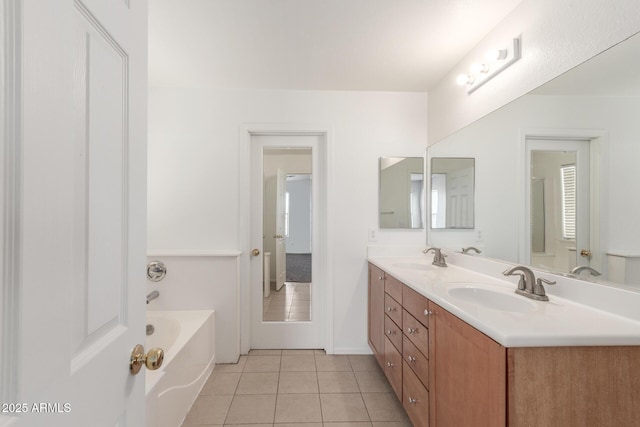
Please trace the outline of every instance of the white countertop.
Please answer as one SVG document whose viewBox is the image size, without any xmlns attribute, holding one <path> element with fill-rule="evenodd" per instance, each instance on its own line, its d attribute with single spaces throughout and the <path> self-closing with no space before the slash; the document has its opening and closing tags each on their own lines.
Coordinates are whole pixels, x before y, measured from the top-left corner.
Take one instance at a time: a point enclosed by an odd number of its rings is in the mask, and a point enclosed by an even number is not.
<svg viewBox="0 0 640 427">
<path fill-rule="evenodd" d="M 546 302 L 537 301 L 514 294 L 518 277 L 510 277 L 503 280 L 451 264 L 447 267 L 431 266 L 431 256 L 421 257 L 371 256 L 367 259 L 372 263 L 485 334 L 506 347 L 579 346 L 597 346 L 640 345 L 640 321 L 554 295 L 550 293 L 551 286 L 545 286 L 550 300 Z M 504 294 L 506 299 L 513 295 L 527 302 L 525 311 L 516 310 L 512 311 L 490 308 L 474 302 L 453 297 L 449 293 L 450 288 L 465 286 L 461 284 L 472 284 Z M 563 284 L 559 280 L 558 287 Z"/>
</svg>

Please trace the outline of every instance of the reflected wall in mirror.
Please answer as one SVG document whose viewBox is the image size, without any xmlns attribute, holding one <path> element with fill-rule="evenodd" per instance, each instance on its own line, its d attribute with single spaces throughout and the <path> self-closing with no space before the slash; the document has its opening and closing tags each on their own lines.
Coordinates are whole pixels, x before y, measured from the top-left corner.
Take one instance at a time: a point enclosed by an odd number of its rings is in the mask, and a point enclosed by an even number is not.
<svg viewBox="0 0 640 427">
<path fill-rule="evenodd" d="M 379 178 L 379 223 L 381 229 L 423 229 L 424 160 L 422 157 L 382 157 L 380 161 Z"/>
<path fill-rule="evenodd" d="M 475 158 L 435 158 L 431 157 L 431 186 L 430 209 L 431 229 L 474 229 L 474 204 Z"/>
<path fill-rule="evenodd" d="M 428 148 L 430 157 L 453 157 L 472 156 L 476 158 L 476 172 L 475 231 L 441 231 L 428 233 L 429 244 L 454 248 L 471 245 L 481 247 L 484 255 L 514 263 L 538 265 L 555 272 L 567 274 L 575 267 L 589 267 L 603 274 L 597 277 L 586 268 L 576 274 L 585 280 L 620 283 L 640 288 L 640 200 L 637 196 L 640 183 L 640 122 L 637 117 L 640 106 L 640 37 L 636 35 Z M 565 231 L 570 213 L 560 207 L 563 202 L 561 181 L 569 178 L 570 172 L 557 169 L 571 160 L 555 160 L 553 177 L 543 176 L 539 168 L 533 171 L 527 139 L 572 141 L 585 140 L 589 157 L 581 168 L 577 158 L 577 175 L 584 171 L 588 183 L 587 200 L 578 193 L 587 186 L 576 176 L 575 242 Z M 583 243 L 579 240 L 583 233 L 579 230 L 585 230 L 587 240 Z M 556 151 L 548 148 L 534 148 L 540 151 Z"/>
</svg>

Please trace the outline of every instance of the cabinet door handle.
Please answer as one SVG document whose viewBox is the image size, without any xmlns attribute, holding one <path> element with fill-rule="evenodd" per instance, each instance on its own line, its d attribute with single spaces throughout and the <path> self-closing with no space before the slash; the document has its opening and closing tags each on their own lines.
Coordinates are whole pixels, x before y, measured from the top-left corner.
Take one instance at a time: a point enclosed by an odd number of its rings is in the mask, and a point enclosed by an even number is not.
<svg viewBox="0 0 640 427">
<path fill-rule="evenodd" d="M 414 404 L 418 402 L 417 399 L 416 399 L 409 397 L 408 399 L 408 403 L 410 404 Z"/>
<path fill-rule="evenodd" d="M 386 308 L 387 312 L 390 312 L 388 313 L 396 311 L 396 309 L 397 308 L 393 307 L 390 306 Z"/>
<path fill-rule="evenodd" d="M 433 312 L 431 310 L 425 309 L 423 313 L 424 313 L 424 316 L 429 316 L 433 314 Z"/>
<path fill-rule="evenodd" d="M 391 335 L 396 333 L 396 331 L 394 330 L 387 329 L 389 330 L 386 331 L 387 335 Z"/>
<path fill-rule="evenodd" d="M 391 368 L 396 366 L 396 365 L 390 362 L 387 362 L 387 367 Z"/>
<path fill-rule="evenodd" d="M 378 280 L 382 281 L 383 280 L 383 276 L 379 276 L 378 279 Z"/>
<path fill-rule="evenodd" d="M 407 333 L 409 334 L 413 334 L 417 332 L 417 328 L 413 328 L 409 327 L 407 329 Z"/>
<path fill-rule="evenodd" d="M 416 361 L 416 358 L 412 356 L 408 356 L 408 361 L 412 363 Z"/>
</svg>

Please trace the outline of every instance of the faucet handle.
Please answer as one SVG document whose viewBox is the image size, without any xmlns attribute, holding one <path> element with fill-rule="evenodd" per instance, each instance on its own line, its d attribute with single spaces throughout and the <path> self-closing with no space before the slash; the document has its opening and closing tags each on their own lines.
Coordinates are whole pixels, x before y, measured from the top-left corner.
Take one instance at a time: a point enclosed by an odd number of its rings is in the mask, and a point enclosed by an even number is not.
<svg viewBox="0 0 640 427">
<path fill-rule="evenodd" d="M 525 276 L 523 273 L 517 272 L 510 272 L 508 268 L 507 271 L 506 269 L 502 274 L 505 276 L 520 276 L 518 282 L 517 289 L 521 291 L 523 291 L 526 289 Z"/>
<path fill-rule="evenodd" d="M 535 287 L 534 288 L 534 294 L 540 296 L 545 296 L 546 294 L 545 289 L 543 285 L 543 283 L 549 285 L 554 285 L 557 283 L 554 281 L 550 281 L 546 279 L 542 278 L 537 278 Z"/>
</svg>

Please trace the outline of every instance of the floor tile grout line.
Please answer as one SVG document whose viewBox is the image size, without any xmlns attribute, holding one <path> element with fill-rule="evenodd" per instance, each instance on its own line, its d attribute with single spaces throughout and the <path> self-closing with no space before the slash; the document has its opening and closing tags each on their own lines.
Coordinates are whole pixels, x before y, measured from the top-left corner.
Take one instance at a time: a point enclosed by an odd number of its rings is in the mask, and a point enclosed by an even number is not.
<svg viewBox="0 0 640 427">
<path fill-rule="evenodd" d="M 279 394 L 279 389 L 280 377 L 282 370 L 282 351 L 281 349 L 280 362 L 280 368 L 278 372 L 278 378 L 276 390 L 276 396 L 274 405 L 273 424 L 274 426 L 276 422 L 277 410 L 278 403 L 280 392 Z"/>
</svg>

